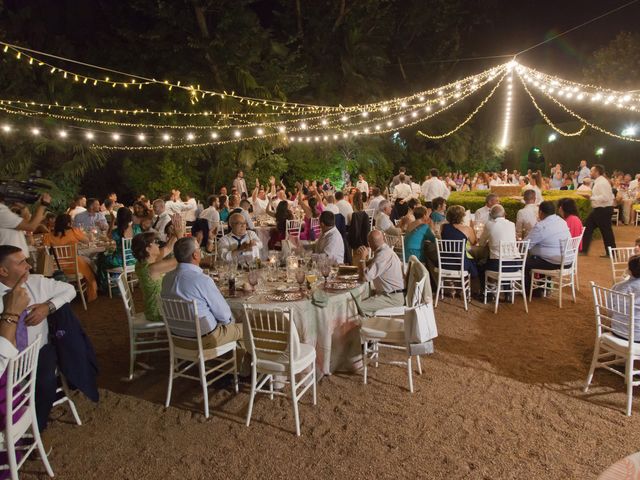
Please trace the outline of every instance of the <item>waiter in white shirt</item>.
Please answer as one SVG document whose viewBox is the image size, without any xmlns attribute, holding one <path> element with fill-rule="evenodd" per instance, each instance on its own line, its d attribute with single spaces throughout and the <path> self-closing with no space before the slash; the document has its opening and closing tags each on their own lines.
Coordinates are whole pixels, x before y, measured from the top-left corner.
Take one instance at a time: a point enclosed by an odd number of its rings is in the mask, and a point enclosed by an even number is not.
<svg viewBox="0 0 640 480">
<path fill-rule="evenodd" d="M 611 184 L 608 179 L 604 176 L 605 172 L 604 166 L 598 164 L 591 167 L 591 177 L 594 181 L 593 182 L 591 198 L 592 210 L 586 220 L 582 246 L 582 254 L 587 254 L 591 243 L 593 232 L 597 227 L 601 231 L 605 248 L 605 254 L 601 257 L 608 257 L 608 247 L 616 248 L 615 238 L 612 227 L 613 206 L 615 198 L 613 193 Z"/>
<path fill-rule="evenodd" d="M 358 181 L 356 184 L 356 188 L 361 192 L 363 192 L 369 195 L 369 186 L 365 179 L 364 178 L 363 174 L 359 174 L 358 177 Z"/>
<path fill-rule="evenodd" d="M 396 184 L 394 188 L 394 194 L 396 199 L 401 200 L 401 203 L 408 200 L 413 194 L 410 184 L 406 183 L 407 179 L 402 172 L 399 176 L 400 183 Z"/>
<path fill-rule="evenodd" d="M 236 190 L 238 195 L 241 196 L 243 192 L 244 193 L 248 195 L 248 192 L 245 179 L 244 180 L 244 175 L 242 170 L 238 170 L 236 177 L 233 181 L 233 185 L 232 185 Z"/>
<path fill-rule="evenodd" d="M 438 176 L 439 175 L 438 170 L 434 168 L 430 170 L 430 178 L 423 182 L 421 188 L 421 192 L 426 201 L 433 201 L 434 198 L 441 197 L 445 199 L 449 199 L 450 191 L 445 182 L 439 179 Z"/>
</svg>

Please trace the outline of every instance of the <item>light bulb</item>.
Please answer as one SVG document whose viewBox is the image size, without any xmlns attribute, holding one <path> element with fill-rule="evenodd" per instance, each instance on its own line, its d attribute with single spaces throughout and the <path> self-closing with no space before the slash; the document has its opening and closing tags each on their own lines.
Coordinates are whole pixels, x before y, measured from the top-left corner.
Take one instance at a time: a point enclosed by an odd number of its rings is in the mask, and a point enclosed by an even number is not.
<svg viewBox="0 0 640 480">
<path fill-rule="evenodd" d="M 239 130 L 235 130 L 234 132 L 234 136 L 237 138 L 241 137 L 241 131 Z"/>
<path fill-rule="evenodd" d="M 186 137 L 188 141 L 193 141 L 195 139 L 195 135 L 192 133 L 188 133 Z"/>
<path fill-rule="evenodd" d="M 146 139 L 145 135 L 141 133 L 138 136 L 138 140 L 143 141 Z"/>
<path fill-rule="evenodd" d="M 322 119 L 321 121 L 321 125 L 326 126 L 328 123 L 329 122 L 325 119 Z"/>
<path fill-rule="evenodd" d="M 6 125 L 6 124 L 2 126 L 2 130 L 6 133 L 9 133 L 12 129 L 10 125 Z"/>
<path fill-rule="evenodd" d="M 360 114 L 365 118 L 368 117 L 369 113 L 368 111 L 364 111 Z"/>
<path fill-rule="evenodd" d="M 94 139 L 94 135 L 93 132 L 86 132 L 85 136 L 86 136 L 87 139 L 92 140 Z"/>
<path fill-rule="evenodd" d="M 115 133 L 113 134 L 112 135 L 112 139 L 115 141 L 119 141 L 121 137 L 120 138 L 120 134 L 116 133 Z"/>
<path fill-rule="evenodd" d="M 170 138 L 169 134 L 166 134 L 166 133 L 162 135 L 163 142 L 164 140 L 165 142 L 170 140 Z"/>
<path fill-rule="evenodd" d="M 257 135 L 262 135 L 264 134 L 264 130 L 262 128 L 258 128 L 256 131 Z"/>
<path fill-rule="evenodd" d="M 286 131 L 286 127 L 284 126 L 280 126 L 279 125 L 278 130 L 280 133 L 284 133 Z"/>
<path fill-rule="evenodd" d="M 38 136 L 40 134 L 40 130 L 37 128 L 33 128 L 31 131 L 32 134 L 36 136 Z"/>
<path fill-rule="evenodd" d="M 341 118 L 341 121 L 344 122 L 348 121 L 348 117 L 345 115 L 344 114 Z"/>
<path fill-rule="evenodd" d="M 300 125 L 300 129 L 305 130 L 308 128 L 307 124 L 304 122 L 303 121 Z"/>
<path fill-rule="evenodd" d="M 60 137 L 65 138 L 68 136 L 67 132 L 63 130 L 64 131 L 60 131 L 59 134 Z"/>
<path fill-rule="evenodd" d="M 219 138 L 219 134 L 216 132 L 211 132 L 211 135 L 210 135 L 213 140 L 214 138 L 214 140 Z"/>
</svg>

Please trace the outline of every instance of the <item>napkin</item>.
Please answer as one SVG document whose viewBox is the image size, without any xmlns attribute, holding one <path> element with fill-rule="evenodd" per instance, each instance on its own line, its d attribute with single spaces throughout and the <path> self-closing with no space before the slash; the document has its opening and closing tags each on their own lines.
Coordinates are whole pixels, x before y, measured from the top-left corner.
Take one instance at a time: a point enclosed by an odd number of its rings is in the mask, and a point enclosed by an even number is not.
<svg viewBox="0 0 640 480">
<path fill-rule="evenodd" d="M 311 300 L 312 304 L 318 307 L 322 308 L 327 306 L 329 302 L 329 297 L 322 289 L 318 288 L 313 291 Z"/>
</svg>

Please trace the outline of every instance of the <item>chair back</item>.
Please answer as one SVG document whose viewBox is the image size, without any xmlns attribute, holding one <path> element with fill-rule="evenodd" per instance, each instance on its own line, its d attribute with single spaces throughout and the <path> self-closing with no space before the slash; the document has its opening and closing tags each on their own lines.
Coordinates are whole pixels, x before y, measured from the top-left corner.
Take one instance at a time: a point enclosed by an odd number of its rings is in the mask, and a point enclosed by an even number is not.
<svg viewBox="0 0 640 480">
<path fill-rule="evenodd" d="M 464 260 L 466 253 L 466 240 L 444 240 L 437 238 L 436 240 L 438 260 L 438 267 L 439 271 L 446 270 L 457 271 L 464 272 Z"/>
<path fill-rule="evenodd" d="M 431 286 L 429 280 L 429 273 L 425 266 L 413 254 L 409 259 L 409 263 L 407 283 L 406 306 L 409 307 L 415 307 L 425 303 L 425 300 L 432 298 Z"/>
<path fill-rule="evenodd" d="M 134 302 L 129 286 L 128 282 L 126 280 L 126 274 L 122 272 L 117 278 L 116 282 L 122 298 L 126 313 L 130 331 L 134 330 L 133 329 L 134 323 L 134 318 L 136 314 Z"/>
<path fill-rule="evenodd" d="M 561 272 L 568 270 L 574 271 L 574 263 L 577 262 L 579 247 L 582 240 L 582 235 L 577 237 L 571 237 L 565 241 L 562 249 L 561 262 L 560 268 Z"/>
<path fill-rule="evenodd" d="M 502 277 L 519 277 L 523 274 L 529 246 L 529 240 L 524 241 L 508 242 L 500 241 L 499 246 L 500 250 L 499 265 L 499 272 Z"/>
<path fill-rule="evenodd" d="M 373 230 L 374 225 L 375 209 L 369 208 L 371 209 L 366 209 L 364 210 L 367 214 L 369 218 L 369 229 L 370 231 Z"/>
<path fill-rule="evenodd" d="M 286 220 L 286 239 L 289 240 L 293 239 L 295 240 L 299 239 L 300 231 L 302 226 L 302 222 L 298 220 Z"/>
<path fill-rule="evenodd" d="M 405 257 L 404 236 L 403 234 L 399 235 L 388 234 L 383 232 L 384 241 L 397 253 L 403 263 L 405 263 Z"/>
<path fill-rule="evenodd" d="M 227 228 L 227 224 L 226 223 L 221 221 L 217 224 L 216 231 L 216 238 L 219 239 L 223 237 Z"/>
<path fill-rule="evenodd" d="M 68 273 L 71 272 L 77 276 L 79 271 L 77 252 L 77 244 L 68 244 L 70 245 L 54 246 L 51 247 L 55 253 L 55 257 L 60 269 Z"/>
<path fill-rule="evenodd" d="M 122 247 L 123 269 L 127 270 L 126 269 L 127 265 L 135 264 L 136 260 L 132 252 L 131 248 L 132 238 L 125 238 L 123 237 L 121 241 L 122 243 Z"/>
<path fill-rule="evenodd" d="M 627 275 L 628 261 L 634 254 L 634 247 L 624 247 L 614 248 L 608 247 L 613 279 L 614 284 L 626 279 Z"/>
<path fill-rule="evenodd" d="M 252 356 L 254 363 L 260 356 L 278 355 L 288 351 L 290 362 L 299 354 L 299 337 L 294 323 L 291 308 L 261 308 L 244 303 L 245 320 L 245 338 L 247 350 Z"/>
<path fill-rule="evenodd" d="M 311 218 L 310 221 L 310 229 L 313 234 L 313 239 L 316 240 L 318 239 L 321 233 L 320 222 L 319 216 L 315 218 Z"/>
<path fill-rule="evenodd" d="M 9 360 L 6 372 L 5 401 L 6 408 L 5 423 L 5 429 L 6 435 L 5 442 L 15 442 L 16 436 L 21 437 L 24 432 L 13 432 L 13 428 L 18 422 L 23 415 L 35 415 L 35 384 L 38 358 L 41 341 L 41 335 L 40 333 L 32 343 L 15 357 Z M 15 414 L 18 414 L 18 418 L 14 421 Z M 31 425 L 31 422 L 25 425 Z"/>
<path fill-rule="evenodd" d="M 174 298 L 161 297 L 161 311 L 164 319 L 169 340 L 170 349 L 174 349 L 173 338 L 178 337 L 184 341 L 193 342 L 199 352 L 202 352 L 202 333 L 195 300 L 190 301 Z"/>
<path fill-rule="evenodd" d="M 597 330 L 596 334 L 598 338 L 607 333 L 614 334 L 628 338 L 628 342 L 629 348 L 634 344 L 634 313 L 635 297 L 633 293 L 627 294 L 596 285 L 594 282 L 590 282 L 594 299 Z"/>
</svg>

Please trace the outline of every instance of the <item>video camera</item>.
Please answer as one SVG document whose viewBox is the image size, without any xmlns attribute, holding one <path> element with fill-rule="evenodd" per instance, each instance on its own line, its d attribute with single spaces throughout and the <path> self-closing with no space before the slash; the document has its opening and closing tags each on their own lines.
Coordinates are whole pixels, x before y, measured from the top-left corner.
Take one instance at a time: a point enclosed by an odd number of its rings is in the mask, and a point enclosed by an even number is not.
<svg viewBox="0 0 640 480">
<path fill-rule="evenodd" d="M 26 204 L 33 204 L 41 197 L 41 190 L 49 190 L 53 186 L 45 180 L 42 179 L 38 171 L 34 174 L 29 176 L 28 180 L 24 181 L 9 179 L 11 180 L 0 180 L 0 200 L 7 203 L 18 202 L 22 202 Z"/>
</svg>

